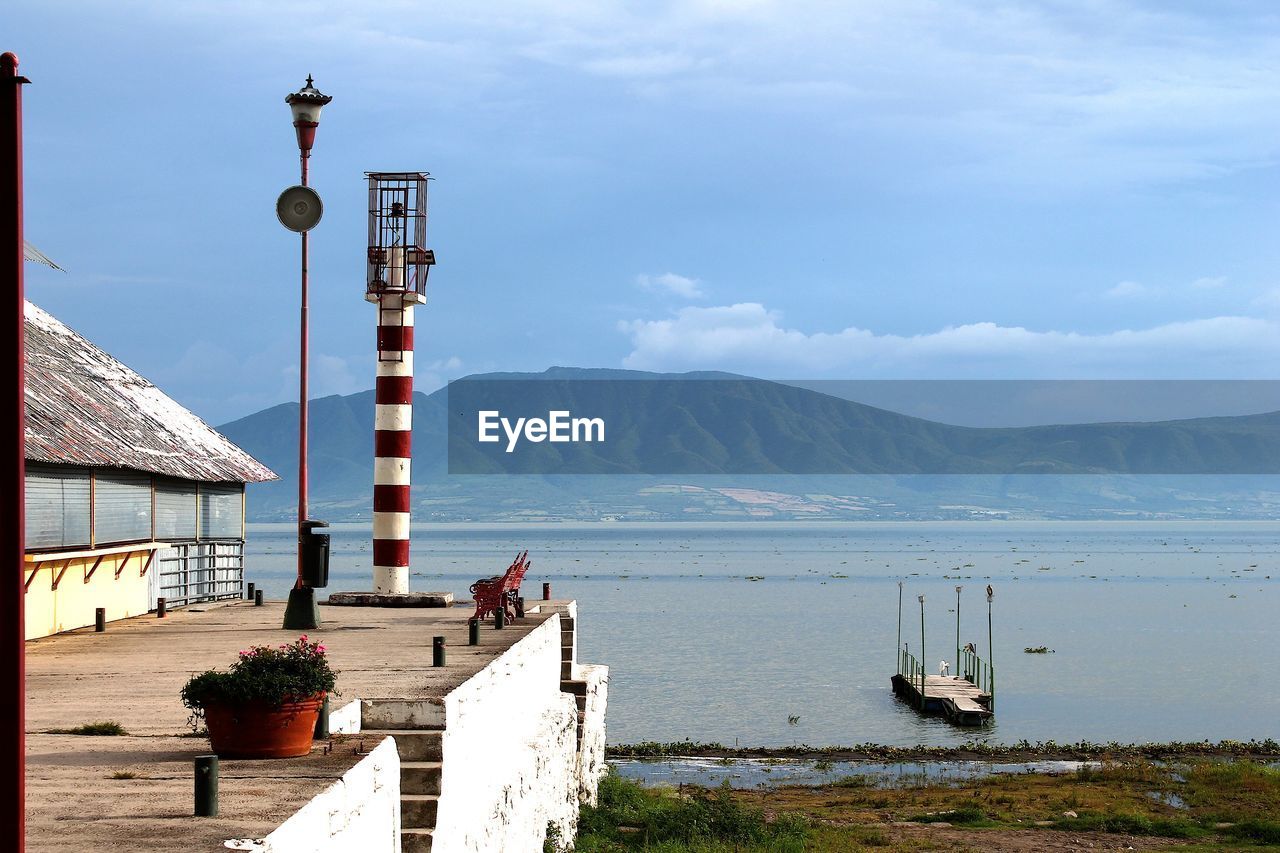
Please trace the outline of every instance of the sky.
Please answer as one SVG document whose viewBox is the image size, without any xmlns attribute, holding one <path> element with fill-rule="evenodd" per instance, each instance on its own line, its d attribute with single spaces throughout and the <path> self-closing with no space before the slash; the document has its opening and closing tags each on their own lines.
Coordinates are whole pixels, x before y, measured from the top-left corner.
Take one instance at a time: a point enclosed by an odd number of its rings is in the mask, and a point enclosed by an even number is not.
<svg viewBox="0 0 1280 853">
<path fill-rule="evenodd" d="M 429 241 L 439 260 L 417 320 L 417 378 L 421 391 L 470 373 L 568 366 L 731 371 L 785 379 L 1280 378 L 1280 12 L 1272 2 L 1094 0 L 1038 2 L 744 0 L 504 2 L 72 2 L 12 0 L 0 10 L 0 48 L 19 54 L 25 87 L 27 238 L 68 272 L 27 265 L 27 295 L 215 425 L 297 397 L 298 238 L 275 220 L 275 196 L 298 179 L 297 149 L 285 97 L 309 75 L 334 100 L 324 111 L 310 170 L 326 214 L 312 234 L 312 396 L 353 393 L 374 385 L 374 310 L 364 299 L 365 170 L 420 170 L 432 173 Z"/>
</svg>

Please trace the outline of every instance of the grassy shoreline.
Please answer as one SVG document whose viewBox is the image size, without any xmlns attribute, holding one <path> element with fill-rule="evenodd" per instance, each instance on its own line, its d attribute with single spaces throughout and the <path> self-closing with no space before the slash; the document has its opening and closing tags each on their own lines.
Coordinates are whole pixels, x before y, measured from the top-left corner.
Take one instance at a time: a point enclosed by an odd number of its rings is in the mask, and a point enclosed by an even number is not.
<svg viewBox="0 0 1280 853">
<path fill-rule="evenodd" d="M 689 740 L 672 742 L 646 742 L 606 746 L 606 758 L 657 759 L 688 757 L 776 759 L 780 758 L 851 761 L 924 761 L 975 760 L 995 762 L 1016 762 L 1038 760 L 1091 760 L 1140 758 L 1150 760 L 1165 760 L 1194 757 L 1227 758 L 1280 759 L 1280 742 L 1269 738 L 1261 740 L 1238 741 L 1234 740 L 1154 743 L 1059 743 L 1050 741 L 992 745 L 972 742 L 956 746 L 921 746 L 903 747 L 869 743 L 849 746 L 732 747 L 717 743 L 700 743 Z"/>
<path fill-rule="evenodd" d="M 576 848 L 582 853 L 615 853 L 639 849 L 678 853 L 771 853 L 871 850 L 910 851 L 930 850 L 1041 853 L 1079 848 L 1206 851 L 1280 850 L 1280 771 L 1267 755 L 1262 761 L 1235 755 L 1229 760 L 1183 753 L 1168 761 L 1139 757 L 1105 760 L 1065 773 L 1022 773 L 881 789 L 860 777 L 845 777 L 820 785 L 789 785 L 757 789 L 708 788 L 691 784 L 649 787 L 611 775 L 602 782 L 598 807 L 584 807 Z"/>
</svg>

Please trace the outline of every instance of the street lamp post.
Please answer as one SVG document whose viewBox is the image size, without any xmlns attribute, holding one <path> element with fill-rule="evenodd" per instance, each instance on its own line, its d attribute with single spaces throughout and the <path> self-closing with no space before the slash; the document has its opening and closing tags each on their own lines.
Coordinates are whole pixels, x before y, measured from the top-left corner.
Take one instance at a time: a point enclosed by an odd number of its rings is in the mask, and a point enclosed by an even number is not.
<svg viewBox="0 0 1280 853">
<path fill-rule="evenodd" d="M 992 605 L 994 594 L 993 587 L 989 584 L 986 589 L 988 608 L 988 671 L 989 681 L 988 690 L 991 697 L 991 706 L 994 707 L 994 694 L 995 690 L 994 685 L 995 678 L 994 673 L 994 657 L 992 639 Z"/>
<path fill-rule="evenodd" d="M 920 682 L 920 704 L 922 710 L 925 706 L 926 668 L 925 659 L 925 615 L 924 608 L 925 596 L 921 593 L 918 597 L 921 614 L 921 637 L 920 670 L 921 675 Z"/>
<path fill-rule="evenodd" d="M 958 673 L 961 671 L 960 655 L 960 596 L 963 586 L 957 585 L 955 589 L 957 595 L 956 618 L 956 639 L 955 666 Z"/>
<path fill-rule="evenodd" d="M 897 636 L 898 672 L 901 674 L 903 666 L 903 646 L 901 636 L 903 593 L 903 581 L 898 581 L 898 617 Z"/>
<path fill-rule="evenodd" d="M 309 230 L 301 230 L 301 269 L 299 421 L 298 494 L 298 572 L 294 587 L 290 591 L 283 627 L 287 629 L 306 629 L 318 627 L 319 618 L 314 589 L 304 582 L 303 547 L 304 526 L 308 518 L 308 468 L 309 334 Z M 291 110 L 300 154 L 301 186 L 309 186 L 309 160 L 322 110 L 332 99 L 314 87 L 312 77 L 308 75 L 305 86 L 285 99 Z"/>
</svg>

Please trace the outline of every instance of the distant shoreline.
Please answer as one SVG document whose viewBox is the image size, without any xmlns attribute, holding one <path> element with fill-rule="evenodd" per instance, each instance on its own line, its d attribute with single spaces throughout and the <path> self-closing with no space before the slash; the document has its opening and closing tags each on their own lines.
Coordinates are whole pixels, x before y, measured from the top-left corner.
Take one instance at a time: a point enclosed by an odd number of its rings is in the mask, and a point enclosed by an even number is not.
<svg viewBox="0 0 1280 853">
<path fill-rule="evenodd" d="M 1095 519 L 872 519 L 858 520 L 822 519 L 759 520 L 743 519 L 705 520 L 619 520 L 615 521 L 565 520 L 550 519 L 541 521 L 521 520 L 445 521 L 414 521 L 410 527 L 415 530 L 503 530 L 549 528 L 570 529 L 605 529 L 616 528 L 657 530 L 687 528 L 715 529 L 733 527 L 749 527 L 759 529 L 832 529 L 923 526 L 970 527 L 1029 527 L 1077 525 L 1081 526 L 1160 525 L 1276 525 L 1275 519 L 1259 517 L 1242 518 L 1126 519 L 1107 518 Z M 262 521 L 246 520 L 249 530 L 270 531 L 292 531 L 296 529 L 296 521 Z M 330 527 L 340 529 L 371 529 L 372 521 L 332 521 Z"/>
</svg>

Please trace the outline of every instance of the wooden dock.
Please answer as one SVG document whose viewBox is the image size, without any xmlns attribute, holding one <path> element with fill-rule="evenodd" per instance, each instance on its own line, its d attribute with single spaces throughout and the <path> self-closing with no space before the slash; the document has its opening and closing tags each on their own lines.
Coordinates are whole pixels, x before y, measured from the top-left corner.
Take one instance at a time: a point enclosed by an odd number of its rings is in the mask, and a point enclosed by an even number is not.
<svg viewBox="0 0 1280 853">
<path fill-rule="evenodd" d="M 896 695 L 924 714 L 941 714 L 954 724 L 968 726 L 982 725 L 993 717 L 992 695 L 984 691 L 965 677 L 924 675 L 924 696 L 922 701 L 920 676 L 912 678 L 902 674 L 895 674 L 892 679 L 893 690 Z"/>
</svg>

